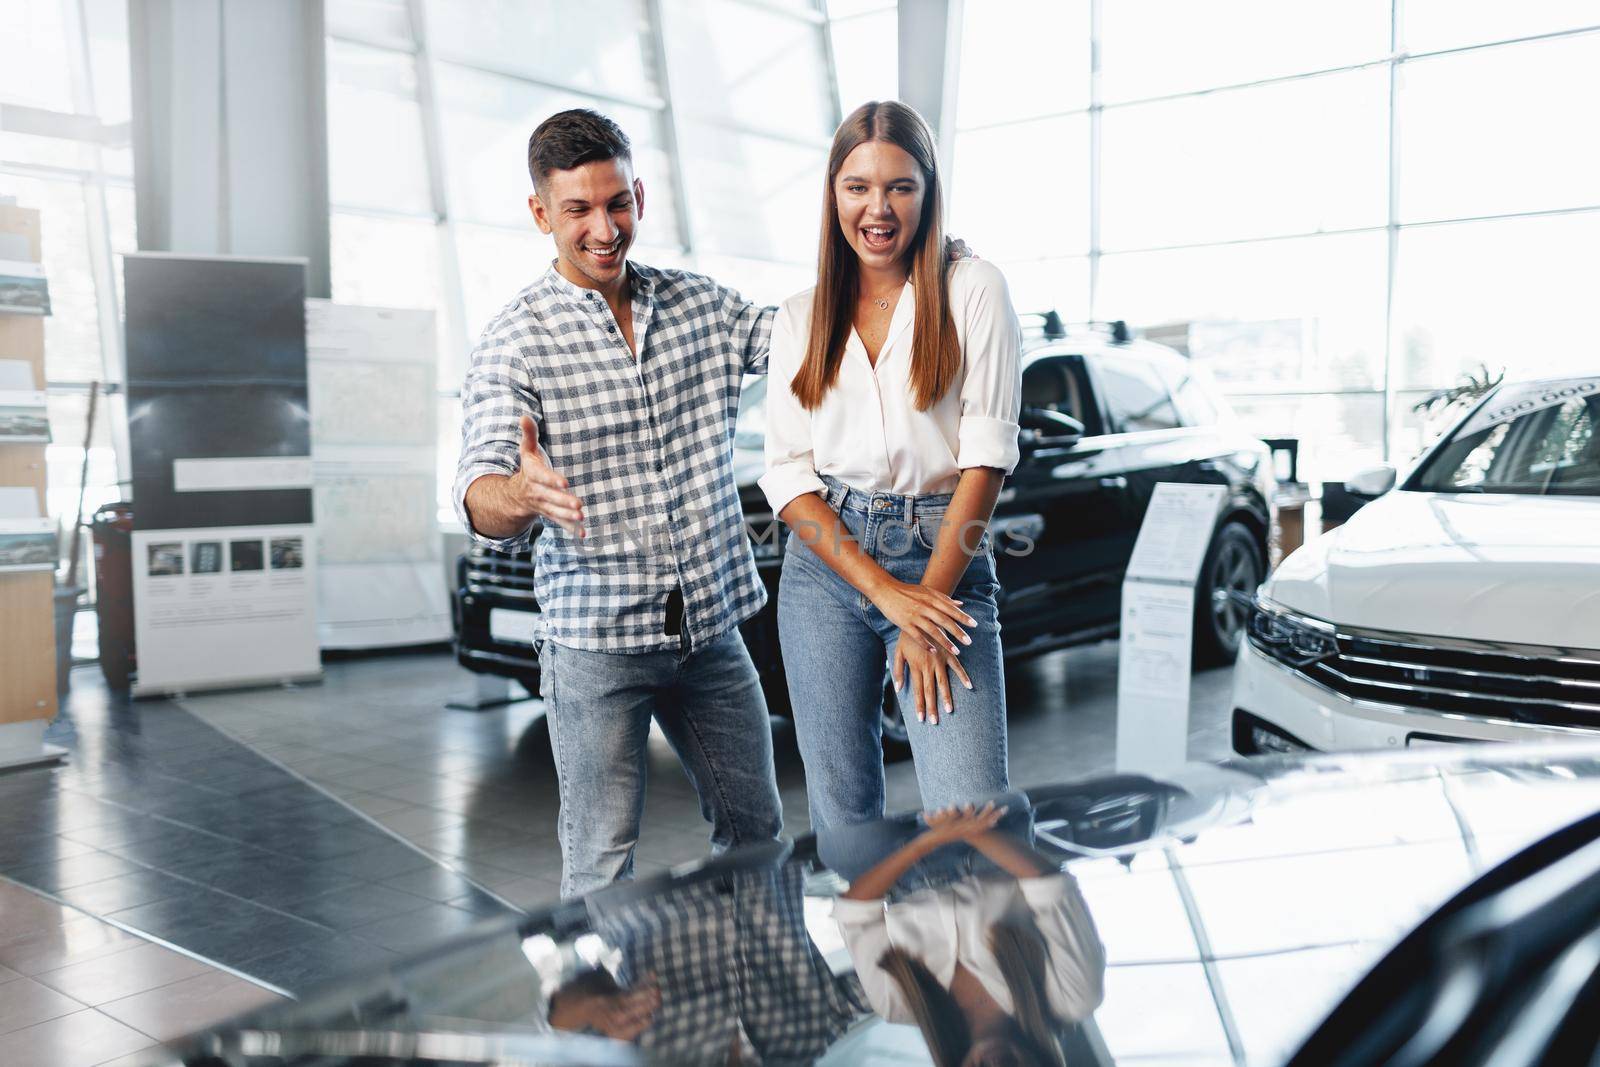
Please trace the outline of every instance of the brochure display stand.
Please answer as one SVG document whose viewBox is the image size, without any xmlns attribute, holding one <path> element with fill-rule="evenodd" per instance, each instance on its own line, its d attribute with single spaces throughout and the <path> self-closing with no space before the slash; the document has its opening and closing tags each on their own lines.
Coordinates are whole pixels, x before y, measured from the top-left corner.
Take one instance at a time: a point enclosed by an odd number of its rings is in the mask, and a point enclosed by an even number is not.
<svg viewBox="0 0 1600 1067">
<path fill-rule="evenodd" d="M 45 447 L 50 437 L 44 394 L 44 316 L 50 312 L 48 288 L 41 261 L 39 212 L 0 204 L 0 619 L 6 620 L 0 638 L 0 768 L 54 761 L 65 755 L 64 750 L 43 743 L 44 731 L 57 712 L 53 585 L 58 552 L 56 530 L 45 509 Z"/>
<path fill-rule="evenodd" d="M 1157 483 L 1140 529 L 1122 588 L 1117 728 L 1117 770 L 1158 775 L 1177 769 L 1187 761 L 1190 676 L 1195 606 L 1195 586 L 1226 491 L 1225 485 Z"/>
<path fill-rule="evenodd" d="M 304 261 L 143 254 L 125 256 L 129 427 L 133 478 L 133 590 L 138 669 L 132 692 L 138 696 L 321 679 L 316 633 L 316 538 L 312 523 L 313 480 L 306 354 Z"/>
</svg>

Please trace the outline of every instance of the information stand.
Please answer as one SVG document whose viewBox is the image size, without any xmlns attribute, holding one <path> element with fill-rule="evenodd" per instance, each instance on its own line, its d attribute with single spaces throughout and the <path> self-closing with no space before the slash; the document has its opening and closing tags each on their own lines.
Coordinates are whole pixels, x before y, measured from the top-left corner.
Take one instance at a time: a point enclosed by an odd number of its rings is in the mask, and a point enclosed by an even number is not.
<svg viewBox="0 0 1600 1067">
<path fill-rule="evenodd" d="M 1122 585 L 1117 730 L 1117 771 L 1162 775 L 1187 763 L 1190 678 L 1196 583 L 1226 491 L 1226 486 L 1179 483 L 1156 484 Z"/>
<path fill-rule="evenodd" d="M 133 582 L 138 668 L 134 696 L 313 680 L 321 677 L 315 615 L 317 546 L 313 524 L 313 484 L 306 358 L 304 261 L 141 253 L 125 256 L 128 390 L 134 507 Z"/>
</svg>

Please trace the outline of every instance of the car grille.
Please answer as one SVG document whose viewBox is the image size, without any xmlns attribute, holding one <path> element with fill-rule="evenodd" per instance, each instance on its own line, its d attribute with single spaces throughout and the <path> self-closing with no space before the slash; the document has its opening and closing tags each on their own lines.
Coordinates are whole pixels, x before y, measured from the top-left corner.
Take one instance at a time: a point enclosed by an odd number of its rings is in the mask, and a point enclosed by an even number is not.
<svg viewBox="0 0 1600 1067">
<path fill-rule="evenodd" d="M 1545 726 L 1600 729 L 1600 652 L 1356 631 L 1340 627 L 1335 634 L 1337 653 L 1297 668 L 1309 678 L 1341 694 L 1356 699 Z"/>
<path fill-rule="evenodd" d="M 534 599 L 534 565 L 530 553 L 510 554 L 475 545 L 465 556 L 463 582 L 469 592 L 492 592 L 512 598 Z"/>
</svg>

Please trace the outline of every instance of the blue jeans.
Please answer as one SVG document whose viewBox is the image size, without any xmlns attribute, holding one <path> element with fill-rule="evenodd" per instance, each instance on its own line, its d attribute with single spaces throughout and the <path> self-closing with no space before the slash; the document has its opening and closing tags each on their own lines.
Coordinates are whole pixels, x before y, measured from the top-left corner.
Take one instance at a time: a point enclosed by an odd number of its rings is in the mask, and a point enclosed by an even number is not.
<svg viewBox="0 0 1600 1067">
<path fill-rule="evenodd" d="M 652 716 L 658 722 L 698 794 L 703 817 L 710 823 L 713 851 L 776 839 L 782 827 L 781 803 L 775 778 L 769 716 L 756 671 L 737 629 L 686 656 L 678 652 L 612 653 L 577 650 L 546 640 L 540 652 L 541 692 L 545 699 L 560 794 L 559 836 L 563 859 L 562 896 L 576 896 L 632 876 L 634 850 L 640 831 L 647 774 L 646 747 Z"/>
<path fill-rule="evenodd" d="M 820 830 L 817 835 L 818 857 L 825 866 L 852 883 L 926 831 L 926 812 L 899 814 L 869 823 Z M 948 843 L 917 862 L 899 879 L 887 899 L 898 899 L 924 889 L 937 889 L 963 879 L 1004 873 L 968 843 Z M 1009 809 L 998 825 L 997 830 L 1033 847 L 1033 813 L 1026 795 L 1019 792 L 1007 792 L 972 802 L 980 806 L 989 801 Z"/>
<path fill-rule="evenodd" d="M 817 830 L 877 820 L 884 814 L 885 783 L 881 740 L 881 705 L 887 667 L 900 630 L 791 532 L 782 569 L 778 605 L 780 639 L 800 751 L 805 765 L 811 823 Z M 973 556 L 953 595 L 977 624 L 966 628 L 973 642 L 960 648 L 960 659 L 974 686 L 969 691 L 952 677 L 953 715 L 941 714 L 939 724 L 917 722 L 913 697 L 906 687 L 899 691 L 924 810 L 932 810 L 997 794 L 1008 789 L 1006 711 L 993 560 L 986 534 L 980 552 Z M 826 478 L 826 499 L 860 547 L 898 581 L 920 582 L 950 500 L 950 494 L 910 497 L 851 489 Z"/>
</svg>

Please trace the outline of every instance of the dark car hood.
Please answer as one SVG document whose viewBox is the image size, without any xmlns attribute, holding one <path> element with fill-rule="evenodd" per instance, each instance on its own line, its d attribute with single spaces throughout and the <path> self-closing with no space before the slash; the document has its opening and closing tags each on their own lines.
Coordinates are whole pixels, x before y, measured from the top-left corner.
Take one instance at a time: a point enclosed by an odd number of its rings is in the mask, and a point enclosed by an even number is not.
<svg viewBox="0 0 1600 1067">
<path fill-rule="evenodd" d="M 1080 1035 L 1101 1061 L 1142 1064 L 1281 1064 L 1352 987 L 1402 936 L 1485 870 L 1542 837 L 1600 808 L 1600 744 L 1571 743 L 1543 746 L 1459 746 L 1397 754 L 1244 760 L 1192 769 L 1158 780 L 1123 774 L 1033 790 L 1036 845 L 1074 877 L 1104 946 L 1103 1001 Z M 519 1048 L 548 1062 L 627 1062 L 634 1049 L 545 1034 L 544 1003 L 566 969 L 610 952 L 594 922 L 611 903 L 572 902 L 513 927 L 496 927 L 320 997 L 258 1014 L 202 1036 L 193 1047 L 229 1048 L 270 1030 L 311 1042 L 316 1035 L 422 1030 L 446 1035 L 453 1060 L 513 1058 Z M 831 875 L 811 869 L 803 841 L 792 854 L 751 855 L 805 888 L 804 923 L 820 955 L 839 972 L 849 965 L 823 893 Z M 843 1029 L 824 1062 L 915 1062 L 922 1053 L 917 1030 L 872 1020 Z M 667 916 L 719 874 L 701 868 L 621 890 L 625 908 L 658 905 Z M 403 1056 L 416 1045 L 390 1045 Z"/>
</svg>

